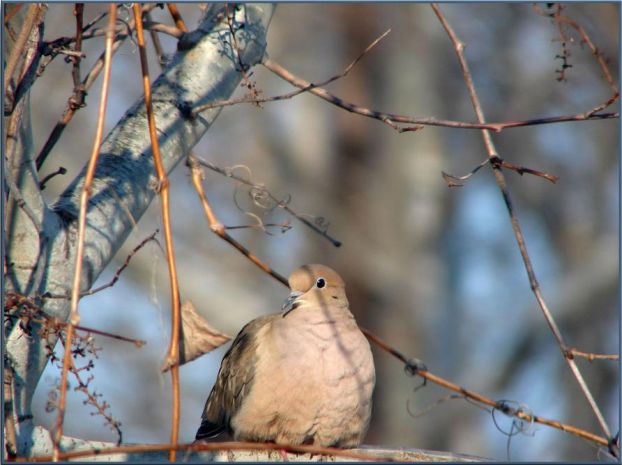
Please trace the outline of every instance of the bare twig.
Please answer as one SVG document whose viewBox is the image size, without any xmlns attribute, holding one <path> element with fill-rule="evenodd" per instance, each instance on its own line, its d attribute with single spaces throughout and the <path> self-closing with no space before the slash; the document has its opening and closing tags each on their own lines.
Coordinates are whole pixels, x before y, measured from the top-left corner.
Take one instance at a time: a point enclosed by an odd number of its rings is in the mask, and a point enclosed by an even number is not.
<svg viewBox="0 0 622 465">
<path fill-rule="evenodd" d="M 167 9 L 168 7 L 169 12 L 174 20 L 176 27 L 183 32 L 188 32 L 188 28 L 187 28 L 183 19 L 175 3 L 166 3 Z"/>
<path fill-rule="evenodd" d="M 112 49 L 114 35 L 113 31 L 116 18 L 116 4 L 112 3 L 109 8 L 108 34 L 106 36 L 106 52 L 104 78 L 102 87 L 96 132 L 90 159 L 80 199 L 80 207 L 78 225 L 78 235 L 76 253 L 76 260 L 71 299 L 71 312 L 67 329 L 66 342 L 61 378 L 61 386 L 59 402 L 59 410 L 53 444 L 54 448 L 54 462 L 59 460 L 59 446 L 63 431 L 63 426 L 66 402 L 67 378 L 68 371 L 71 360 L 71 347 L 75 326 L 79 324 L 78 303 L 79 299 L 84 247 L 88 201 L 99 155 L 99 151 L 103 135 L 110 76 Z"/>
<path fill-rule="evenodd" d="M 493 157 L 487 157 L 486 159 L 465 175 L 459 176 L 450 174 L 443 171 L 442 174 L 443 179 L 447 182 L 448 187 L 463 187 L 461 181 L 466 181 L 481 169 L 481 168 L 489 163 L 514 171 L 521 175 L 527 173 L 539 177 L 541 177 L 553 183 L 557 182 L 559 178 L 558 176 L 549 174 L 544 172 L 513 164 L 504 160 L 497 156 Z"/>
<path fill-rule="evenodd" d="M 560 331 L 544 299 L 530 259 L 520 225 L 514 209 L 501 166 L 492 162 L 497 155 L 489 130 L 483 129 L 482 134 L 488 155 L 491 160 L 491 164 L 496 181 L 504 199 L 511 221 L 514 233 L 525 267 L 532 291 L 553 334 L 568 365 L 595 415 L 602 430 L 606 437 L 612 436 L 604 418 L 574 360 L 565 355 L 567 348 Z M 485 123 L 483 111 L 476 92 L 468 65 L 463 53 L 464 45 L 459 39 L 436 3 L 431 6 L 454 46 L 477 118 L 480 123 Z"/>
<path fill-rule="evenodd" d="M 55 171 L 47 175 L 40 181 L 39 186 L 40 190 L 44 190 L 48 181 L 49 181 L 54 177 L 58 175 L 62 175 L 66 174 L 67 170 L 63 167 L 61 166 Z"/>
<path fill-rule="evenodd" d="M 217 235 L 234 247 L 254 264 L 262 270 L 270 275 L 278 281 L 288 287 L 288 282 L 286 278 L 279 274 L 259 259 L 227 233 L 222 223 L 218 220 L 210 206 L 202 186 L 202 172 L 197 158 L 189 155 L 187 159 L 187 164 L 190 169 L 192 181 L 200 200 L 209 223 L 210 229 Z"/>
<path fill-rule="evenodd" d="M 326 80 L 316 84 L 311 84 L 305 88 L 285 94 L 263 98 L 255 98 L 249 96 L 201 105 L 196 107 L 192 110 L 192 114 L 195 116 L 199 113 L 206 110 L 220 107 L 229 106 L 242 103 L 249 103 L 258 104 L 282 100 L 290 99 L 305 92 L 310 91 L 312 88 L 324 86 L 348 75 L 354 66 L 371 50 L 392 31 L 389 29 L 377 38 L 357 57 L 340 73 Z"/>
<path fill-rule="evenodd" d="M 100 15 L 84 27 L 84 33 L 81 40 L 87 40 L 104 36 L 107 32 L 107 28 L 91 29 L 94 24 L 102 19 L 106 15 L 105 13 Z M 61 37 L 44 43 L 45 46 L 54 48 L 57 47 L 64 47 L 75 42 L 75 36 L 71 36 L 69 37 Z M 133 20 L 126 22 L 119 18 L 117 20 L 122 24 L 115 26 L 114 30 L 115 34 L 127 34 L 131 33 Z M 161 5 L 157 3 L 146 3 L 142 8 L 143 13 L 151 11 Z"/>
<path fill-rule="evenodd" d="M 5 9 L 4 24 L 7 28 L 9 26 L 11 21 L 15 15 L 17 13 L 18 13 L 21 8 L 24 4 L 22 3 L 19 3 L 15 4 L 9 4 L 5 5 Z M 10 6 L 12 7 L 10 11 L 8 10 Z"/>
<path fill-rule="evenodd" d="M 487 129 L 497 132 L 509 128 L 574 121 L 583 121 L 597 119 L 619 118 L 619 112 L 601 114 L 595 113 L 588 116 L 584 113 L 517 121 L 490 123 L 473 123 L 439 119 L 430 117 L 424 118 L 419 118 L 377 111 L 348 102 L 315 85 L 296 76 L 271 59 L 267 59 L 262 64 L 273 73 L 297 87 L 321 98 L 334 105 L 353 113 L 378 120 L 400 133 L 409 131 L 418 130 L 420 125 L 427 126 L 435 126 L 468 129 Z M 415 125 L 415 127 L 402 127 L 397 124 L 404 124 Z"/>
<path fill-rule="evenodd" d="M 257 89 L 255 82 L 250 79 L 251 74 L 248 73 L 250 66 L 243 62 L 241 52 L 238 43 L 236 35 L 235 18 L 236 12 L 240 7 L 240 5 L 236 4 L 231 5 L 233 9 L 230 15 L 229 8 L 229 4 L 225 2 L 225 18 L 229 31 L 231 44 L 229 44 L 237 62 L 237 71 L 241 73 L 243 86 L 247 88 L 250 97 L 254 99 L 258 99 L 261 91 Z"/>
<path fill-rule="evenodd" d="M 158 242 L 156 236 L 160 230 L 155 229 L 157 230 L 143 240 L 129 253 L 124 262 L 122 266 L 117 269 L 112 279 L 107 283 L 96 288 L 91 289 L 88 291 L 81 294 L 81 296 L 85 296 L 92 295 L 105 289 L 114 286 L 119 279 L 122 272 L 126 269 L 134 255 L 147 243 L 151 241 L 155 241 Z"/>
<path fill-rule="evenodd" d="M 600 354 L 580 351 L 576 349 L 572 348 L 567 350 L 566 356 L 570 358 L 577 357 L 581 357 L 586 359 L 590 362 L 597 360 L 610 360 L 614 361 L 616 360 L 620 360 L 620 356 L 617 354 Z"/>
<path fill-rule="evenodd" d="M 82 3 L 76 3 L 74 7 L 74 14 L 76 17 L 76 38 L 74 50 L 78 55 L 71 58 L 73 63 L 72 70 L 72 75 L 74 87 L 74 93 L 75 97 L 79 102 L 83 103 L 84 97 L 84 91 L 81 87 L 81 79 L 80 66 L 82 50 L 83 19 L 84 4 Z"/>
<path fill-rule="evenodd" d="M 583 43 L 587 44 L 595 58 L 596 58 L 604 77 L 608 84 L 613 94 L 613 100 L 610 104 L 619 98 L 619 90 L 611 74 L 607 60 L 601 51 L 596 47 L 583 27 L 574 20 L 567 16 L 561 15 L 562 5 L 557 4 L 555 12 L 551 14 L 545 12 L 540 6 L 536 5 L 533 6 L 534 10 L 540 15 L 550 17 L 561 26 L 561 24 L 567 24 L 576 30 L 581 37 Z M 563 34 L 561 30 L 559 34 Z"/>
<path fill-rule="evenodd" d="M 163 33 L 178 39 L 185 33 L 176 27 L 156 22 L 145 21 L 143 25 L 145 30 L 148 30 Z"/>
<path fill-rule="evenodd" d="M 501 411 L 506 414 L 528 422 L 536 422 L 577 436 L 600 445 L 608 445 L 607 439 L 579 428 L 539 416 L 533 415 L 518 409 L 509 409 L 506 402 L 494 400 L 476 392 L 460 386 L 430 372 L 417 360 L 409 359 L 396 349 L 369 331 L 361 328 L 368 339 L 373 342 L 379 347 L 404 363 L 406 372 L 412 375 L 417 375 L 427 380 L 461 395 L 466 398 Z"/>
<path fill-rule="evenodd" d="M 267 228 L 278 228 L 282 230 L 282 232 L 288 231 L 291 227 L 289 221 L 284 221 L 280 223 L 269 223 L 258 225 L 260 224 L 238 225 L 234 225 L 230 226 L 228 225 L 224 225 L 225 230 L 245 229 L 262 228 L 262 229 Z"/>
<path fill-rule="evenodd" d="M 29 322 L 38 324 L 58 330 L 65 330 L 69 324 L 55 317 L 49 315 L 42 311 L 40 307 L 31 299 L 25 296 L 10 292 L 5 295 L 5 318 L 23 319 Z M 132 343 L 139 348 L 145 345 L 147 341 L 131 338 L 101 330 L 80 325 L 74 325 L 74 330 L 84 332 L 88 334 L 94 334 L 115 339 L 120 341 Z M 18 309 L 15 313 L 12 309 Z M 50 296 L 44 296 L 41 298 L 46 298 Z"/>
<path fill-rule="evenodd" d="M 263 186 L 243 177 L 237 175 L 229 169 L 224 169 L 213 164 L 201 158 L 195 156 L 196 161 L 201 165 L 217 173 L 235 180 L 256 190 L 269 198 L 278 206 L 308 227 L 328 240 L 336 247 L 340 247 L 342 242 L 332 237 L 322 228 L 310 221 L 302 215 L 296 212 L 289 206 L 287 202 L 279 199 Z"/>
<path fill-rule="evenodd" d="M 179 342 L 181 319 L 179 291 L 173 244 L 170 218 L 169 197 L 169 182 L 161 158 L 156 127 L 155 117 L 153 111 L 151 89 L 140 4 L 134 2 L 133 6 L 141 66 L 149 131 L 155 168 L 158 179 L 163 223 L 172 302 L 171 306 L 172 318 L 171 338 L 167 358 L 171 366 L 172 393 L 173 397 L 173 410 L 171 420 L 171 444 L 176 447 L 178 440 L 180 412 L 179 363 Z M 176 448 L 171 447 L 169 451 L 169 460 L 173 463 L 176 459 Z"/>
<path fill-rule="evenodd" d="M 37 170 L 40 170 L 51 151 L 62 135 L 65 129 L 77 111 L 82 107 L 72 94 L 68 99 L 66 107 L 61 117 L 51 132 L 39 153 L 36 159 L 36 164 Z M 105 60 L 105 51 L 93 65 L 88 73 L 82 81 L 81 87 L 85 93 L 89 90 L 103 69 Z M 119 29 L 115 29 L 117 33 L 112 49 L 113 54 L 118 50 L 127 38 L 131 35 L 135 22 L 134 20 L 130 20 L 128 24 Z M 145 5 L 142 12 L 148 12 L 155 8 L 157 4 L 153 3 Z M 69 44 L 73 42 L 73 38 L 61 38 L 54 42 L 62 43 L 63 39 Z M 81 36 L 83 40 L 89 37 L 86 33 Z M 100 30 L 103 36 L 104 29 Z"/>
<path fill-rule="evenodd" d="M 90 415 L 99 415 L 103 417 L 107 424 L 118 434 L 117 446 L 121 445 L 122 439 L 121 423 L 113 418 L 109 411 L 109 404 L 105 401 L 101 404 L 96 393 L 89 390 L 89 383 L 93 379 L 92 374 L 85 383 L 79 373 L 82 370 L 77 368 L 73 358 L 70 358 L 70 370 L 76 379 L 78 386 L 74 387 L 74 391 L 80 391 L 88 398 L 84 403 L 92 406 L 96 409 L 96 412 Z M 66 345 L 61 335 L 60 339 L 63 345 Z"/>
<path fill-rule="evenodd" d="M 539 177 L 543 178 L 554 184 L 558 181 L 559 177 L 555 175 L 552 175 L 544 172 L 529 168 L 513 164 L 502 159 L 499 156 L 489 157 L 490 162 L 493 166 L 497 165 L 499 167 L 505 168 L 516 172 L 520 175 L 526 174 L 530 174 Z"/>
<path fill-rule="evenodd" d="M 12 80 L 18 63 L 24 55 L 24 48 L 32 29 L 36 24 L 42 5 L 34 3 L 29 6 L 27 14 L 23 24 L 10 55 L 7 60 L 4 73 L 3 95 L 6 100 L 7 91 Z"/>
</svg>

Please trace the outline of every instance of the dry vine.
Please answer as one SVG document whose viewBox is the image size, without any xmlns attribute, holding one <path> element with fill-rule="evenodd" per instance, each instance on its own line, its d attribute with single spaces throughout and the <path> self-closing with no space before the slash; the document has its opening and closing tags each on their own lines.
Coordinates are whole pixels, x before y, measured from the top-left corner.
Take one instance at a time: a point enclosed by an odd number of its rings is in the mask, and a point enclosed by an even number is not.
<svg viewBox="0 0 622 465">
<path fill-rule="evenodd" d="M 102 87 L 96 132 L 93 143 L 93 147 L 80 200 L 80 205 L 76 260 L 71 298 L 71 311 L 67 330 L 64 357 L 61 375 L 60 395 L 57 420 L 55 428 L 54 443 L 54 461 L 58 461 L 59 446 L 62 436 L 66 402 L 67 376 L 71 361 L 71 353 L 72 343 L 75 327 L 80 321 L 78 310 L 78 303 L 80 295 L 86 224 L 86 213 L 92 184 L 95 174 L 103 134 L 111 68 L 112 48 L 114 35 L 113 30 L 116 19 L 116 4 L 111 4 L 109 8 L 109 16 L 108 31 L 106 35 L 106 46 L 104 70 L 104 78 Z"/>
</svg>

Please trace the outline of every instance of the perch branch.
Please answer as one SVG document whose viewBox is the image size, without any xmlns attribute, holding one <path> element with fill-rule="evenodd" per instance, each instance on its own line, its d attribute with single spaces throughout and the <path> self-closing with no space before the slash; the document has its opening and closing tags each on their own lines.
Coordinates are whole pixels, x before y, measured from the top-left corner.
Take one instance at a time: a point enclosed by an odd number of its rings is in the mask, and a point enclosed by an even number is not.
<svg viewBox="0 0 622 465">
<path fill-rule="evenodd" d="M 460 386 L 430 372 L 419 361 L 406 358 L 403 354 L 375 335 L 367 330 L 362 329 L 367 338 L 369 339 L 382 349 L 404 363 L 406 372 L 412 375 L 417 375 L 431 382 L 457 393 L 466 398 L 476 402 L 499 410 L 508 415 L 518 418 L 527 422 L 533 422 L 542 424 L 574 435 L 603 446 L 608 446 L 608 441 L 606 438 L 573 426 L 539 416 L 533 415 L 519 409 L 512 409 L 508 408 L 506 403 L 501 401 L 496 401 L 486 396 Z"/>
<path fill-rule="evenodd" d="M 268 450 L 285 451 L 296 453 L 307 453 L 315 455 L 329 455 L 359 460 L 390 462 L 394 461 L 405 462 L 409 460 L 368 454 L 330 447 L 322 447 L 310 445 L 301 445 L 295 446 L 269 443 L 227 442 L 208 443 L 204 442 L 196 442 L 189 444 L 149 444 L 131 445 L 115 447 L 67 452 L 59 455 L 60 459 L 66 460 L 115 454 L 122 454 L 160 452 L 172 449 L 182 451 L 217 451 L 221 450 L 238 451 Z M 17 458 L 16 461 L 21 462 L 25 461 L 42 462 L 50 461 L 49 455 L 29 458 Z"/>
</svg>

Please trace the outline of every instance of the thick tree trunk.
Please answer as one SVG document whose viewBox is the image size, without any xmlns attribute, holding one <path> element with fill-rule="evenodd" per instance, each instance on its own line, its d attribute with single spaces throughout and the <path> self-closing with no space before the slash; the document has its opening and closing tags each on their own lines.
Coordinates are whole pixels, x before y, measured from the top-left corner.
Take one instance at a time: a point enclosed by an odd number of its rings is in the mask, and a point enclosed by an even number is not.
<svg viewBox="0 0 622 465">
<path fill-rule="evenodd" d="M 69 299 L 51 298 L 45 296 L 69 295 L 74 270 L 78 204 L 84 180 L 85 168 L 50 209 L 41 198 L 38 175 L 35 166 L 29 114 L 29 97 L 27 93 L 17 105 L 7 125 L 6 180 L 9 194 L 6 206 L 6 290 L 25 295 L 35 300 L 47 314 L 66 321 L 69 313 Z M 207 131 L 221 110 L 211 109 L 193 119 L 188 110 L 197 105 L 229 98 L 241 80 L 239 61 L 250 67 L 262 60 L 266 45 L 266 32 L 274 10 L 271 4 L 238 5 L 233 23 L 238 50 L 233 49 L 229 25 L 221 21 L 224 5 L 210 5 L 197 30 L 184 36 L 178 51 L 170 63 L 152 85 L 155 116 L 165 169 L 170 172 Z M 87 290 L 113 257 L 157 193 L 144 103 L 142 99 L 134 103 L 103 142 L 88 209 L 83 274 L 80 288 Z M 27 456 L 40 449 L 35 443 L 44 436 L 31 422 L 30 405 L 36 386 L 48 360 L 49 350 L 56 342 L 56 336 L 51 334 L 45 344 L 34 327 L 27 335 L 15 320 L 5 319 L 5 360 L 13 371 L 13 404 L 10 409 L 16 425 L 18 454 Z M 34 27 L 26 50 L 34 54 L 43 31 Z M 18 32 L 26 14 L 19 12 L 23 16 L 14 18 L 13 26 Z M 8 43 L 7 56 L 12 52 Z"/>
</svg>

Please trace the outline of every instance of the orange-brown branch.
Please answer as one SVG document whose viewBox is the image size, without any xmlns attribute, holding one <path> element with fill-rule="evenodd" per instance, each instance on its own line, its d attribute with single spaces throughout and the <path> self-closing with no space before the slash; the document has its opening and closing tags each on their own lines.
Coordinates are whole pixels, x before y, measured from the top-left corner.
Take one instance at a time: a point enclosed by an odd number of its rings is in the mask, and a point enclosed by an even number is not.
<svg viewBox="0 0 622 465">
<path fill-rule="evenodd" d="M 173 409 L 171 421 L 171 444 L 176 446 L 178 441 L 180 410 L 179 365 L 179 342 L 181 319 L 180 301 L 170 218 L 169 195 L 169 182 L 163 165 L 159 147 L 155 119 L 152 106 L 152 99 L 141 9 L 141 5 L 136 2 L 133 6 L 141 66 L 149 131 L 155 168 L 158 179 L 162 216 L 170 283 L 172 303 L 171 302 L 172 320 L 171 338 L 167 357 L 171 363 L 171 370 L 173 405 Z M 176 448 L 170 447 L 169 460 L 173 463 L 176 459 Z"/>
<path fill-rule="evenodd" d="M 76 251 L 76 259 L 71 297 L 71 307 L 66 336 L 66 342 L 62 369 L 58 413 L 53 443 L 54 451 L 54 461 L 58 461 L 59 446 L 63 431 L 63 427 L 66 404 L 67 376 L 71 361 L 71 348 L 75 327 L 79 322 L 78 303 L 80 296 L 80 286 L 82 274 L 82 270 L 86 225 L 87 209 L 96 167 L 103 134 L 109 86 L 112 52 L 112 46 L 114 35 L 114 27 L 116 19 L 116 4 L 112 3 L 109 8 L 109 14 L 108 31 L 106 35 L 106 49 L 103 82 L 95 136 L 89 164 L 87 170 L 83 187 L 80 198 L 80 206 L 78 224 L 78 235 Z"/>
</svg>

